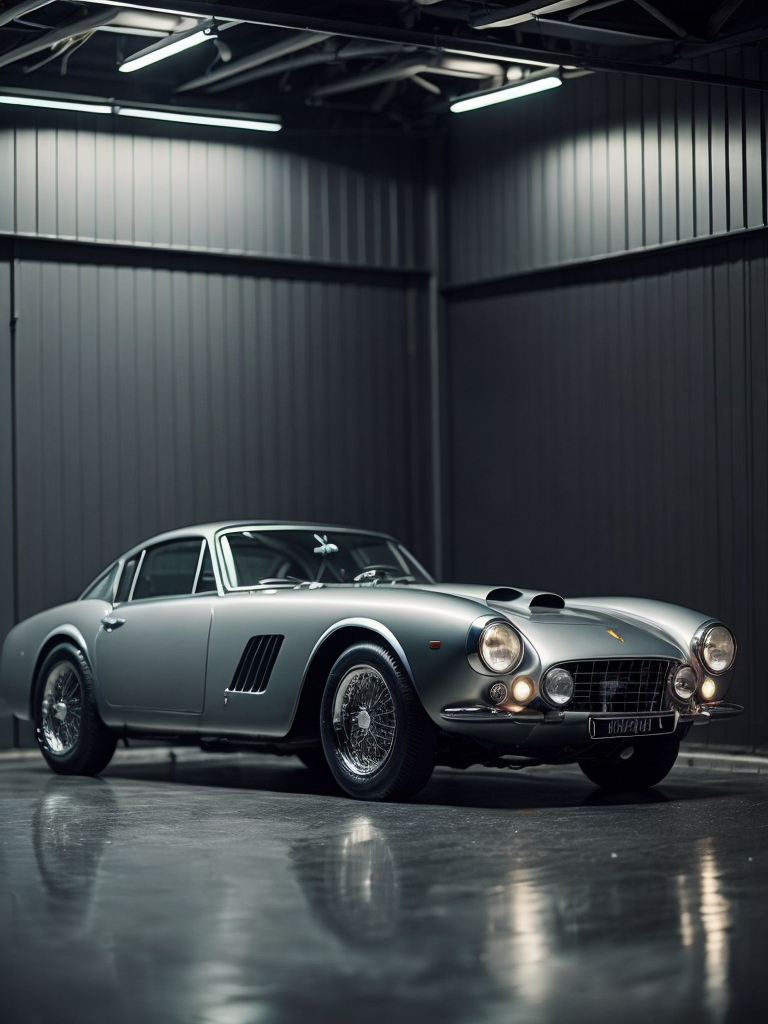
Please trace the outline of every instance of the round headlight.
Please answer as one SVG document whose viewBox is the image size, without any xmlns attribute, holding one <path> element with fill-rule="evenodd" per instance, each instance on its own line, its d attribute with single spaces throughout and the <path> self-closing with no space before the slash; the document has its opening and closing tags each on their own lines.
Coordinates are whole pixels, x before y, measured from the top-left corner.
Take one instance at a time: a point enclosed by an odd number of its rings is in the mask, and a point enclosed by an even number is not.
<svg viewBox="0 0 768 1024">
<path fill-rule="evenodd" d="M 673 680 L 673 688 L 676 695 L 683 700 L 689 700 L 694 694 L 696 690 L 697 681 L 695 672 L 691 666 L 685 665 L 676 670 Z"/>
<path fill-rule="evenodd" d="M 574 695 L 574 681 L 572 676 L 565 668 L 553 668 L 546 673 L 542 681 L 542 691 L 550 702 L 559 706 L 566 704 Z"/>
<path fill-rule="evenodd" d="M 701 695 L 704 701 L 711 701 L 715 696 L 717 687 L 715 681 L 710 678 L 705 678 L 701 687 Z"/>
<path fill-rule="evenodd" d="M 717 625 L 708 629 L 702 638 L 699 650 L 700 656 L 704 664 L 709 671 L 716 674 L 724 672 L 731 667 L 735 658 L 736 647 L 734 637 L 726 627 L 721 625 Z"/>
<path fill-rule="evenodd" d="M 523 653 L 521 638 L 510 624 L 500 622 L 492 622 L 484 628 L 479 639 L 478 652 L 483 663 L 492 673 L 506 673 L 511 671 L 518 665 Z"/>
</svg>

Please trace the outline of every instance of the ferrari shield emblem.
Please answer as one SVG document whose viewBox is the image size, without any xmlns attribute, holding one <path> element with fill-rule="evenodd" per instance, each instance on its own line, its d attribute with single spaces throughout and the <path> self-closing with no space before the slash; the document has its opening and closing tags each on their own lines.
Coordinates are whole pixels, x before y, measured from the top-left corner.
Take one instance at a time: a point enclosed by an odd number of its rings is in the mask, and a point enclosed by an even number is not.
<svg viewBox="0 0 768 1024">
<path fill-rule="evenodd" d="M 623 638 L 616 632 L 612 629 L 608 629 L 607 631 L 609 635 L 613 636 L 615 638 L 621 642 L 625 642 Z"/>
</svg>

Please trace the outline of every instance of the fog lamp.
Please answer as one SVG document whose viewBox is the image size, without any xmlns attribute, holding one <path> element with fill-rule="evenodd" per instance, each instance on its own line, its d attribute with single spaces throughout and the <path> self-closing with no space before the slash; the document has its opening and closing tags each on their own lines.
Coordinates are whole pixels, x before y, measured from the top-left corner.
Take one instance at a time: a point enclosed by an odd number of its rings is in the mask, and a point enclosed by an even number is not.
<svg viewBox="0 0 768 1024">
<path fill-rule="evenodd" d="M 533 681 L 529 677 L 522 676 L 515 680 L 512 687 L 512 694 L 514 698 L 518 703 L 523 704 L 527 703 L 534 696 L 535 688 Z"/>
<path fill-rule="evenodd" d="M 695 692 L 696 688 L 696 674 L 691 666 L 685 665 L 678 668 L 674 676 L 673 683 L 673 688 L 676 696 L 683 700 L 689 700 Z"/>
<path fill-rule="evenodd" d="M 508 692 L 507 687 L 504 683 L 498 682 L 490 686 L 489 693 L 490 699 L 495 703 L 501 703 L 507 698 Z"/>
<path fill-rule="evenodd" d="M 715 681 L 708 677 L 704 679 L 701 688 L 701 696 L 706 701 L 712 700 L 716 692 L 716 685 Z"/>
<path fill-rule="evenodd" d="M 552 703 L 559 706 L 564 705 L 570 701 L 574 693 L 574 679 L 570 672 L 563 668 L 553 668 L 546 673 L 542 681 L 542 690 L 546 698 Z"/>
</svg>

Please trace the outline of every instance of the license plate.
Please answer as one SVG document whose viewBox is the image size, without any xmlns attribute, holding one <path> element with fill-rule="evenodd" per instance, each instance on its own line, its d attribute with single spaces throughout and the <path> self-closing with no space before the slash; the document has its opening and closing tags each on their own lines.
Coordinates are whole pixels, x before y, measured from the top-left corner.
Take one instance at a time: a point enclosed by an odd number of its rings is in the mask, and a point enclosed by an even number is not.
<svg viewBox="0 0 768 1024">
<path fill-rule="evenodd" d="M 661 715 L 635 716 L 620 718 L 590 718 L 590 733 L 593 738 L 611 738 L 631 736 L 650 736 L 673 733 L 675 728 L 675 713 Z"/>
</svg>

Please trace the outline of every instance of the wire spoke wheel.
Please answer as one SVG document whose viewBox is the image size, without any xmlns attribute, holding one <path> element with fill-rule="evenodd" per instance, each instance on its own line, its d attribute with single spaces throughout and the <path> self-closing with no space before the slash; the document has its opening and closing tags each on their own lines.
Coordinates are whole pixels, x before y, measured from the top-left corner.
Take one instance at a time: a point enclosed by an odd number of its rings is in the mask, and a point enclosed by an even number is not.
<svg viewBox="0 0 768 1024">
<path fill-rule="evenodd" d="M 381 673 L 370 665 L 357 665 L 346 673 L 339 684 L 334 701 L 333 724 L 340 756 L 349 769 L 361 775 L 371 774 L 383 766 L 391 755 L 396 735 L 396 712 L 392 694 L 386 681 Z"/>
<path fill-rule="evenodd" d="M 43 756 L 50 767 L 60 775 L 94 775 L 102 771 L 110 761 L 115 748 L 117 736 L 100 718 L 95 696 L 93 675 L 84 653 L 70 644 L 61 644 L 52 650 L 41 666 L 36 683 L 35 712 L 36 736 Z"/>
<path fill-rule="evenodd" d="M 83 706 L 83 695 L 81 682 L 72 665 L 67 661 L 61 661 L 52 666 L 45 679 L 41 707 L 41 727 L 47 743 L 52 752 L 60 755 L 69 753 L 76 747 L 81 734 Z"/>
<path fill-rule="evenodd" d="M 352 645 L 338 657 L 328 676 L 320 707 L 320 730 L 323 749 L 328 767 L 338 785 L 351 797 L 368 800 L 399 800 L 411 798 L 427 783 L 434 767 L 437 736 L 436 729 L 423 708 L 409 676 L 400 661 L 388 647 L 372 642 L 363 641 Z"/>
</svg>

